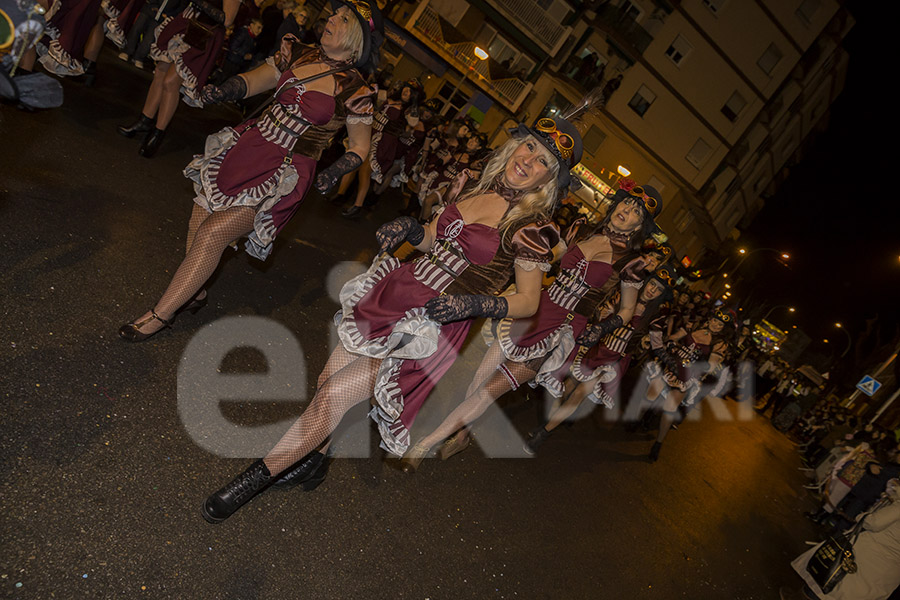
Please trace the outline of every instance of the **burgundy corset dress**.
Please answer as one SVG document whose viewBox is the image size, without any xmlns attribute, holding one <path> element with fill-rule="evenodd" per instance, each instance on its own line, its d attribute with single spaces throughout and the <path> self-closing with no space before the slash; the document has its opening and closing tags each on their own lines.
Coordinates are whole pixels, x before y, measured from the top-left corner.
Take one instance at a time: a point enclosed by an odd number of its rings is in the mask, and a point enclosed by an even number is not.
<svg viewBox="0 0 900 600">
<path fill-rule="evenodd" d="M 185 169 L 183 174 L 194 182 L 195 202 L 211 212 L 238 206 L 253 206 L 257 210 L 253 229 L 244 248 L 253 256 L 264 261 L 271 251 L 275 237 L 298 209 L 301 201 L 313 182 L 317 160 L 322 147 L 327 146 L 334 131 L 343 124 L 344 119 L 371 119 L 371 90 L 363 87 L 335 97 L 316 91 L 307 91 L 303 85 L 277 92 L 276 102 L 258 119 L 251 119 L 234 128 L 227 127 L 207 138 L 204 154 L 195 156 Z M 279 79 L 279 88 L 296 80 L 291 70 L 286 70 Z M 344 95 L 350 96 L 341 104 Z"/>
<path fill-rule="evenodd" d="M 424 306 L 427 301 L 442 294 L 495 294 L 505 286 L 512 274 L 514 261 L 548 262 L 552 254 L 551 249 L 558 239 L 558 230 L 550 223 L 524 225 L 514 233 L 507 249 L 502 245 L 499 230 L 482 224 L 466 224 L 455 205 L 450 205 L 440 216 L 437 223 L 437 236 L 428 254 L 412 262 L 403 263 L 392 257 L 374 263 L 368 271 L 345 284 L 340 295 L 342 308 L 336 316 L 340 340 L 348 351 L 382 360 L 373 392 L 377 403 L 369 415 L 378 423 L 383 448 L 399 456 L 405 453 L 409 445 L 409 429 L 417 413 L 434 386 L 454 362 L 471 326 L 472 319 L 440 324 L 426 317 Z"/>
</svg>

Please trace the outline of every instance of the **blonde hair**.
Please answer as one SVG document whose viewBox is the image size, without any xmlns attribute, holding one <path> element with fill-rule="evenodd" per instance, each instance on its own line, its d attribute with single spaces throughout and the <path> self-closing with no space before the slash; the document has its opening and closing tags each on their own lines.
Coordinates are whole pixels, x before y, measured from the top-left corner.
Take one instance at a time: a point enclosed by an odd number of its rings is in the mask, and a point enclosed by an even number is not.
<svg viewBox="0 0 900 600">
<path fill-rule="evenodd" d="M 515 225 L 543 219 L 549 219 L 555 208 L 559 194 L 558 183 L 559 162 L 550 155 L 552 159 L 549 165 L 550 179 L 537 189 L 525 193 L 516 205 L 505 216 L 498 225 L 504 244 L 506 243 L 506 233 Z M 511 138 L 492 153 L 491 157 L 482 172 L 481 178 L 471 190 L 463 195 L 460 199 L 489 193 L 491 185 L 498 177 L 502 178 L 508 161 L 518 148 L 529 140 L 533 140 L 538 147 L 543 148 L 540 142 L 532 136 L 521 138 Z"/>
<path fill-rule="evenodd" d="M 357 62 L 360 58 L 362 54 L 364 46 L 364 34 L 359 20 L 354 11 L 348 8 L 353 17 L 348 20 L 348 29 L 342 47 L 346 51 L 350 52 L 353 62 Z"/>
</svg>

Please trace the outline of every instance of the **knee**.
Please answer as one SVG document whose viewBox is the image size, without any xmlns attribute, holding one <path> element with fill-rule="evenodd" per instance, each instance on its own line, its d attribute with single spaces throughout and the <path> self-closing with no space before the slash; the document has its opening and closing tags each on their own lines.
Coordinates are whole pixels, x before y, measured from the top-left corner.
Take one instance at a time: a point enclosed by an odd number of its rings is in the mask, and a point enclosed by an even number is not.
<svg viewBox="0 0 900 600">
<path fill-rule="evenodd" d="M 173 71 L 167 72 L 165 77 L 163 80 L 163 88 L 166 93 L 176 93 L 180 90 L 182 82 L 180 77 Z"/>
</svg>

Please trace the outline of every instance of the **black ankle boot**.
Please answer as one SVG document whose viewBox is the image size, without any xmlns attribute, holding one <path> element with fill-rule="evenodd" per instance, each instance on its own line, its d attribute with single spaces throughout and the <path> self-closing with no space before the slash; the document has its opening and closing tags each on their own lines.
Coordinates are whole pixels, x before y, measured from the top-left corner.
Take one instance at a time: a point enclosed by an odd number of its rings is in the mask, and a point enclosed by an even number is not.
<svg viewBox="0 0 900 600">
<path fill-rule="evenodd" d="M 547 431 L 545 427 L 543 426 L 531 432 L 530 437 L 524 445 L 523 449 L 530 455 L 535 455 L 538 449 L 549 436 L 551 432 Z"/>
<path fill-rule="evenodd" d="M 117 131 L 122 135 L 131 139 L 136 134 L 149 132 L 154 128 L 155 122 L 155 118 L 146 117 L 145 115 L 141 114 L 139 119 L 130 125 L 126 126 L 118 126 Z"/>
<path fill-rule="evenodd" d="M 202 508 L 202 515 L 205 520 L 214 524 L 222 522 L 230 516 L 270 484 L 274 479 L 261 458 L 255 462 L 245 471 L 221 489 L 207 498 Z"/>
<path fill-rule="evenodd" d="M 657 441 L 653 444 L 649 454 L 649 459 L 651 463 L 655 462 L 658 460 L 662 444 L 661 442 Z"/>
<path fill-rule="evenodd" d="M 139 150 L 140 155 L 146 158 L 150 158 L 154 156 L 162 142 L 165 135 L 165 130 L 161 130 L 157 128 L 153 128 L 144 140 Z"/>
<path fill-rule="evenodd" d="M 88 87 L 93 87 L 97 70 L 96 62 L 85 58 L 82 62 L 84 73 L 81 78 L 82 83 Z"/>
<path fill-rule="evenodd" d="M 330 462 L 324 453 L 313 451 L 296 463 L 294 467 L 284 472 L 280 478 L 272 485 L 272 489 L 288 490 L 300 485 L 306 491 L 312 491 L 324 481 Z"/>
</svg>

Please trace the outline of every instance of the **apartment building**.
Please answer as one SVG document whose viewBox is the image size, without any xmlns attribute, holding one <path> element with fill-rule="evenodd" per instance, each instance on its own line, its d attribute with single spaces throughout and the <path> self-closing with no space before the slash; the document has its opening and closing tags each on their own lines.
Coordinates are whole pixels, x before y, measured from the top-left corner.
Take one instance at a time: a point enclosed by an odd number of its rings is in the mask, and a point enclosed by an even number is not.
<svg viewBox="0 0 900 600">
<path fill-rule="evenodd" d="M 618 0 L 582 3 L 565 0 L 428 0 L 402 6 L 392 14 L 399 27 L 393 48 L 399 74 L 425 76 L 426 91 L 450 102 L 453 110 L 471 114 L 499 143 L 513 123 L 564 110 L 598 84 L 607 90 L 605 103 L 584 120 L 585 155 L 577 172 L 587 185 L 580 195 L 588 205 L 600 200 L 623 175 L 642 183 L 651 183 L 662 191 L 666 205 L 659 222 L 687 264 L 697 264 L 750 223 L 779 182 L 785 165 L 796 159 L 810 133 L 827 123 L 828 108 L 843 88 L 849 59 L 841 43 L 854 21 L 837 0 Z M 409 51 L 418 46 L 419 61 L 400 49 L 401 35 Z M 614 92 L 607 83 L 620 81 Z"/>
</svg>

